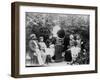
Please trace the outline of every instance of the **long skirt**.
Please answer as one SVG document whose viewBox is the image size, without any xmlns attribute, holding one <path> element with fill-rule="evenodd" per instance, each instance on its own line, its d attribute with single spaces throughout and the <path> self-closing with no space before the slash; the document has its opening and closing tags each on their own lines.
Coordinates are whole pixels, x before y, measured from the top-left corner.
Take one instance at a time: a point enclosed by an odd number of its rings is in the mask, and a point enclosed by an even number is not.
<svg viewBox="0 0 100 80">
<path fill-rule="evenodd" d="M 39 65 L 43 65 L 44 64 L 44 60 L 43 60 L 41 51 L 40 50 L 36 50 L 36 53 Z"/>
</svg>

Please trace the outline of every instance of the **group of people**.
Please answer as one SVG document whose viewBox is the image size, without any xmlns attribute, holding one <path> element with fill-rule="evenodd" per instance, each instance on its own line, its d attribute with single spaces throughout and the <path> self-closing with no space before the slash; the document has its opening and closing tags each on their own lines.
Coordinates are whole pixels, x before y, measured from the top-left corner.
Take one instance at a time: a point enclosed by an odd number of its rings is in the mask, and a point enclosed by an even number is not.
<svg viewBox="0 0 100 80">
<path fill-rule="evenodd" d="M 87 52 L 85 48 L 85 44 L 82 40 L 79 34 L 76 34 L 72 35 L 72 33 L 69 37 L 69 45 L 68 45 L 66 50 L 65 53 L 65 59 L 67 62 L 67 64 L 87 64 L 87 62 L 85 62 L 89 59 L 88 58 Z"/>
<path fill-rule="evenodd" d="M 67 37 L 70 38 L 66 40 L 64 36 L 64 38 L 58 38 L 60 37 L 54 38 L 52 37 L 54 36 L 50 36 L 49 39 L 46 40 L 46 42 L 44 42 L 44 38 L 45 37 L 41 36 L 37 39 L 36 35 L 35 34 L 31 34 L 30 36 L 29 45 L 29 55 L 31 60 L 31 64 L 35 64 L 42 65 L 48 64 L 50 62 L 59 62 L 63 60 L 64 60 L 68 63 L 66 64 L 74 64 L 76 61 L 78 57 L 82 50 L 81 46 L 83 43 L 79 35 L 78 34 L 72 35 L 74 34 L 71 34 Z M 86 54 L 86 50 L 85 49 L 83 50 L 84 56 Z M 67 42 L 68 44 L 65 43 Z"/>
<path fill-rule="evenodd" d="M 70 35 L 69 37 L 70 41 L 69 39 L 69 45 L 67 50 L 66 51 L 66 60 L 68 61 L 68 65 L 70 62 L 71 64 L 75 62 L 78 56 L 78 55 L 81 51 L 81 42 L 82 44 L 81 39 L 79 35 L 75 35 L 74 37 L 74 35 Z M 68 58 L 67 59 L 67 57 L 68 57 Z"/>
<path fill-rule="evenodd" d="M 47 48 L 47 46 L 44 41 L 44 37 L 42 36 L 38 37 L 40 38 L 38 40 L 35 34 L 31 34 L 30 36 L 29 45 L 29 53 L 28 51 L 31 61 L 31 63 L 34 64 L 44 65 L 47 61 L 47 59 L 49 56 L 52 57 L 54 56 L 54 44 L 50 43 L 49 44 L 49 48 Z"/>
</svg>

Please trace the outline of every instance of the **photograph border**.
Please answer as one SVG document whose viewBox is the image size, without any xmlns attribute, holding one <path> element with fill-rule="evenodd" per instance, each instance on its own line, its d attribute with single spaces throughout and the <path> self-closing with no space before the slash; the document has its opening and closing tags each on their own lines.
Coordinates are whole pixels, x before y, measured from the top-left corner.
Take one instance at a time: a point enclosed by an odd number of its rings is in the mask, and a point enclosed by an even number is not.
<svg viewBox="0 0 100 80">
<path fill-rule="evenodd" d="M 72 5 L 56 4 L 40 3 L 23 2 L 13 2 L 11 5 L 11 76 L 16 78 L 35 77 L 48 76 L 52 76 L 65 75 L 80 74 L 92 73 L 96 73 L 98 72 L 97 68 L 98 64 L 97 66 L 98 61 L 96 60 L 98 60 L 97 56 L 98 46 L 97 48 L 98 40 L 97 42 L 98 38 L 97 35 L 98 37 L 97 30 L 98 30 L 97 25 L 98 24 L 97 19 L 97 15 L 98 11 L 96 6 L 86 6 L 76 5 Z M 46 7 L 65 8 L 81 9 L 83 9 L 94 10 L 95 12 L 95 70 L 83 71 L 67 72 L 59 72 L 51 73 L 35 74 L 25 74 L 21 75 L 19 74 L 20 70 L 20 66 L 19 68 L 20 64 L 19 63 L 20 61 L 19 56 L 20 58 L 19 53 L 19 44 L 20 46 L 19 42 L 20 38 L 19 40 L 20 31 L 19 28 L 20 30 L 19 25 L 20 23 L 19 18 L 20 14 L 18 13 L 20 13 L 19 8 L 21 6 L 33 6 Z"/>
</svg>

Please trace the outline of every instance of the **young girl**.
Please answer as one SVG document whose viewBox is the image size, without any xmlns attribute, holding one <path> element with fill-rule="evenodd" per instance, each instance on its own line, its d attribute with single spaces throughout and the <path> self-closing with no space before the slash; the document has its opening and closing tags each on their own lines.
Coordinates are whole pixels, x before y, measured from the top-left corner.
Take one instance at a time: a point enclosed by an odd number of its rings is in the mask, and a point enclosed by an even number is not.
<svg viewBox="0 0 100 80">
<path fill-rule="evenodd" d="M 55 51 L 55 46 L 54 43 L 53 45 L 51 41 L 49 44 L 49 46 L 46 50 L 47 56 L 46 62 L 48 65 L 49 62 L 53 62 L 52 56 L 53 58 Z"/>
<path fill-rule="evenodd" d="M 49 46 L 50 52 L 50 56 L 53 57 L 54 55 L 55 50 L 55 46 L 56 45 L 52 44 L 52 41 Z"/>
<path fill-rule="evenodd" d="M 70 63 L 75 64 L 76 62 L 76 57 L 77 59 L 79 52 L 80 54 L 81 48 L 77 46 L 77 42 L 74 42 L 74 44 L 70 49 L 72 57 L 72 62 Z"/>
<path fill-rule="evenodd" d="M 46 51 L 46 49 L 47 47 L 45 43 L 44 44 L 44 39 L 41 35 L 41 37 L 39 37 L 39 45 L 41 53 L 41 57 L 42 57 L 44 64 L 46 60 L 46 54 L 47 56 Z"/>
</svg>

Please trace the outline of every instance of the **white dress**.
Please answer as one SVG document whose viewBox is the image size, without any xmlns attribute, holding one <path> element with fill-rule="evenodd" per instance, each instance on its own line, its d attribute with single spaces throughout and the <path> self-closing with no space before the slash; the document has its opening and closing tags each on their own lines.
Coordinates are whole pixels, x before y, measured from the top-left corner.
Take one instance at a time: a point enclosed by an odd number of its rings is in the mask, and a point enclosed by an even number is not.
<svg viewBox="0 0 100 80">
<path fill-rule="evenodd" d="M 78 55 L 80 52 L 81 48 L 76 46 L 77 47 L 73 46 L 69 49 L 71 50 L 72 58 L 74 61 L 78 56 Z"/>
<path fill-rule="evenodd" d="M 43 62 L 41 51 L 40 52 L 39 47 L 37 43 L 35 42 L 37 41 L 34 41 L 35 47 L 36 45 L 36 50 L 35 54 L 37 57 L 39 64 L 39 65 L 43 65 L 44 64 L 44 60 Z"/>
<path fill-rule="evenodd" d="M 50 47 L 46 49 L 46 51 L 47 55 L 51 55 L 49 56 L 53 57 L 55 52 L 54 44 L 52 44 L 49 46 Z"/>
<path fill-rule="evenodd" d="M 45 43 L 43 42 L 39 42 L 40 50 L 42 59 L 45 64 L 46 58 L 46 54 L 47 56 L 46 51 L 47 47 Z"/>
</svg>

